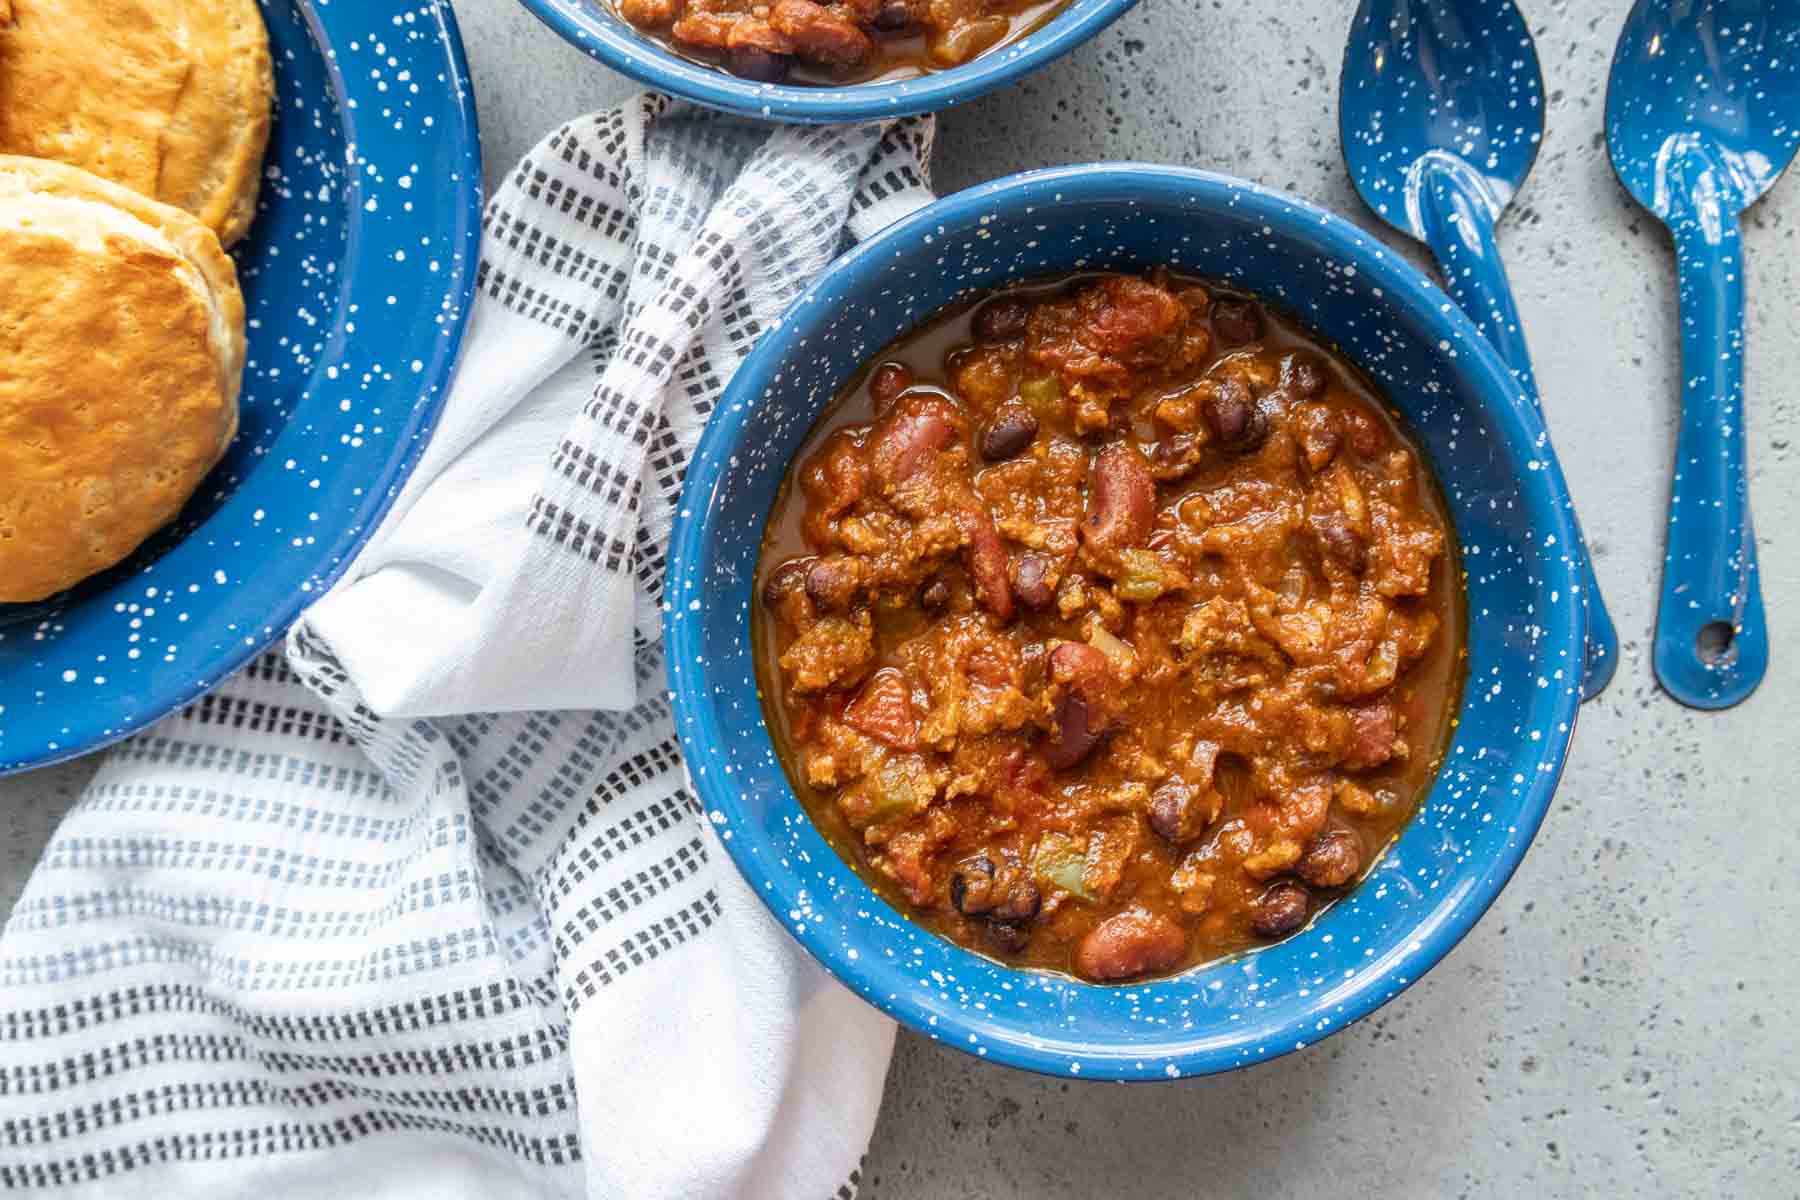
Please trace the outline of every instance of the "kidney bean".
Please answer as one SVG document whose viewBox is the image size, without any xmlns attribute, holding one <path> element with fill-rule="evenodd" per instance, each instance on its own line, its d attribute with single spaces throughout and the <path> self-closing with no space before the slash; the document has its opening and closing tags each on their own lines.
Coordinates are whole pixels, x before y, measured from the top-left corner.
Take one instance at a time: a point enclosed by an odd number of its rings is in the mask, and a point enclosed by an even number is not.
<svg viewBox="0 0 1800 1200">
<path fill-rule="evenodd" d="M 888 362 L 880 365 L 870 378 L 869 391 L 878 415 L 884 415 L 893 407 L 900 397 L 914 382 L 914 374 L 906 365 L 894 362 Z"/>
<path fill-rule="evenodd" d="M 1256 340 L 1262 332 L 1262 320 L 1260 311 L 1254 303 L 1234 298 L 1220 298 L 1213 303 L 1211 311 L 1212 328 L 1221 344 L 1228 347 L 1240 345 Z"/>
<path fill-rule="evenodd" d="M 829 555 L 815 560 L 807 572 L 804 585 L 807 594 L 820 609 L 827 611 L 841 611 L 849 607 L 862 582 L 864 570 L 862 560 L 846 555 Z"/>
<path fill-rule="evenodd" d="M 1019 555 L 1014 562 L 1013 592 L 1020 602 L 1033 611 L 1045 609 L 1055 600 L 1055 590 L 1052 581 L 1054 566 L 1048 555 L 1034 551 L 1028 551 Z"/>
<path fill-rule="evenodd" d="M 1115 554 L 1122 550 L 1142 545 L 1151 530 L 1155 504 L 1155 484 L 1143 455 L 1129 443 L 1115 442 L 1104 447 L 1095 457 L 1090 469 L 1087 506 L 1080 530 L 1083 541 L 1096 551 Z"/>
<path fill-rule="evenodd" d="M 1257 935 L 1267 938 L 1280 937 L 1293 932 L 1304 925 L 1308 917 L 1310 895 L 1304 885 L 1292 880 L 1279 880 L 1266 888 L 1251 905 L 1251 928 Z"/>
<path fill-rule="evenodd" d="M 1023 336 L 1026 329 L 1031 306 L 1017 299 L 1001 298 L 989 302 L 976 312 L 973 321 L 973 331 L 979 340 L 990 343 L 1014 340 Z"/>
<path fill-rule="evenodd" d="M 1032 412 L 1022 406 L 1010 404 L 1002 408 L 982 434 L 981 449 L 984 457 L 991 461 L 1001 461 L 1013 458 L 1030 446 L 1038 432 L 1038 420 Z"/>
<path fill-rule="evenodd" d="M 1308 883 L 1316 887 L 1330 889 L 1344 886 L 1355 878 L 1362 866 L 1362 850 L 1357 835 L 1349 829 L 1340 828 L 1322 832 L 1308 845 L 1296 867 L 1297 873 Z"/>
<path fill-rule="evenodd" d="M 1062 697 L 1055 714 L 1056 732 L 1045 753 L 1046 759 L 1055 770 L 1068 769 L 1084 761 L 1094 750 L 1105 733 L 1105 724 L 1087 700 L 1079 692 L 1069 691 Z"/>
<path fill-rule="evenodd" d="M 872 474 L 879 483 L 888 488 L 897 487 L 911 477 L 934 451 L 944 449 L 954 442 L 965 427 L 963 414 L 945 398 L 933 394 L 908 398 L 894 408 L 875 437 L 869 456 Z"/>
<path fill-rule="evenodd" d="M 957 515 L 958 524 L 967 539 L 964 551 L 964 564 L 972 580 L 977 600 L 1002 622 L 1011 621 L 1015 610 L 1007 574 L 1008 556 L 989 511 L 977 505 L 972 505 Z"/>
<path fill-rule="evenodd" d="M 1046 761 L 1055 769 L 1066 769 L 1079 764 L 1091 754 L 1108 731 L 1111 722 L 1113 679 L 1111 667 L 1104 654 L 1085 643 L 1065 642 L 1055 648 L 1048 659 L 1052 681 L 1066 685 L 1054 713 L 1054 731 L 1045 752 Z"/>
<path fill-rule="evenodd" d="M 1171 970 L 1180 963 L 1187 951 L 1187 935 L 1181 926 L 1166 916 L 1138 905 L 1101 922 L 1088 932 L 1078 946 L 1074 958 L 1074 966 L 1079 974 L 1093 980 L 1120 980 L 1152 972 Z"/>
<path fill-rule="evenodd" d="M 997 864 L 989 854 L 982 852 L 958 863 L 950 878 L 950 897 L 957 911 L 970 916 L 984 916 L 996 921 L 1015 922 L 1029 921 L 1037 915 L 1041 905 L 1041 894 L 1037 885 L 1022 867 L 1014 863 Z"/>
</svg>

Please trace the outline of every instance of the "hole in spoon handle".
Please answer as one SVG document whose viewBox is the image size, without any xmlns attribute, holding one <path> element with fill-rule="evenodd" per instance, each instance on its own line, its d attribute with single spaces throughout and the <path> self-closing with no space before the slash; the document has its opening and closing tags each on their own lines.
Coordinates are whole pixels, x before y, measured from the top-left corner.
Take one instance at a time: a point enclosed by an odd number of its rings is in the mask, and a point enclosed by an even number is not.
<svg viewBox="0 0 1800 1200">
<path fill-rule="evenodd" d="M 1749 508 L 1743 373 L 1744 280 L 1739 232 L 1735 218 L 1713 212 L 1708 218 L 1671 221 L 1676 256 L 1682 349 L 1681 412 L 1671 490 L 1663 582 L 1653 659 L 1659 682 L 1673 697 L 1690 706 L 1713 709 L 1733 706 L 1755 690 L 1767 668 L 1768 648 L 1754 533 Z"/>
</svg>

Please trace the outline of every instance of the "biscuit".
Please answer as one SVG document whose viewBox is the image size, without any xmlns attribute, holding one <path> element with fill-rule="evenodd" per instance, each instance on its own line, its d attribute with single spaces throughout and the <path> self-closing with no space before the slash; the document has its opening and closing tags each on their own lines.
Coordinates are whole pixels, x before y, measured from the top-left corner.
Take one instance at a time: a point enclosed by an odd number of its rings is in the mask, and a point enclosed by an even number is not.
<svg viewBox="0 0 1800 1200">
<path fill-rule="evenodd" d="M 174 518 L 235 435 L 245 352 L 243 303 L 233 266 L 212 231 L 182 210 L 161 204 L 79 169 L 35 159 L 0 156 L 0 603 L 40 600 L 124 559 L 149 535 Z"/>
<path fill-rule="evenodd" d="M 78 166 L 197 216 L 229 247 L 243 236 L 252 221 L 270 127 L 273 80 L 267 34 L 256 0 L 0 0 L 0 153 L 46 158 Z"/>
</svg>

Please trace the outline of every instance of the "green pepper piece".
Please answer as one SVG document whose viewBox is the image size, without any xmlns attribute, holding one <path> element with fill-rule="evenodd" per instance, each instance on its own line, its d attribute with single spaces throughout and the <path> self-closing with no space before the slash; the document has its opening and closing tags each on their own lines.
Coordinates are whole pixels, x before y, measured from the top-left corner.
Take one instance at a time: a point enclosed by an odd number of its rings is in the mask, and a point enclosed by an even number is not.
<svg viewBox="0 0 1800 1200">
<path fill-rule="evenodd" d="M 1124 571 L 1115 582 L 1114 591 L 1122 599 L 1139 603 L 1154 601 L 1164 593 L 1166 586 L 1162 561 L 1152 552 L 1139 549 L 1125 549 L 1119 555 Z"/>
<path fill-rule="evenodd" d="M 1063 394 L 1059 379 L 1054 375 L 1032 377 L 1021 380 L 1018 391 L 1020 399 L 1042 420 L 1050 420 L 1057 416 L 1061 409 Z"/>
</svg>

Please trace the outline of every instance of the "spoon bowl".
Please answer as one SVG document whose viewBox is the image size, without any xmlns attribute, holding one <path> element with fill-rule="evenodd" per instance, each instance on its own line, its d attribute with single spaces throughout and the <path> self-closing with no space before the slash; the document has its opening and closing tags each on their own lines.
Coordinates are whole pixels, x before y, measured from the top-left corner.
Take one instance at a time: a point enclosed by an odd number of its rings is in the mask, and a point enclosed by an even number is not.
<svg viewBox="0 0 1800 1200">
<path fill-rule="evenodd" d="M 1612 165 L 1625 189 L 1669 228 L 1675 246 L 1681 317 L 1683 389 L 1662 587 L 1653 657 L 1659 682 L 1675 699 L 1699 708 L 1724 708 L 1742 701 L 1758 686 L 1767 668 L 1769 650 L 1748 496 L 1742 352 L 1744 285 L 1738 216 L 1770 188 L 1800 148 L 1800 0 L 1638 0 L 1621 32 L 1609 81 L 1605 127 Z"/>
<path fill-rule="evenodd" d="M 1340 123 L 1344 155 L 1355 188 L 1368 207 L 1397 231 L 1423 241 L 1431 228 L 1421 200 L 1422 177 L 1441 170 L 1460 176 L 1495 221 L 1529 175 L 1543 138 L 1544 87 L 1537 56 L 1523 17 L 1511 0 L 1480 0 L 1474 3 L 1433 3 L 1420 0 L 1365 0 L 1354 19 L 1342 77 Z"/>
<path fill-rule="evenodd" d="M 1497 221 L 1527 177 L 1541 145 L 1544 125 L 1544 84 L 1533 39 L 1513 0 L 1362 0 L 1351 27 L 1340 84 L 1341 147 L 1354 185 L 1365 203 L 1393 229 L 1424 242 L 1435 254 L 1446 289 L 1498 352 L 1535 406 L 1542 407 L 1523 330 L 1499 254 L 1495 231 Z M 1583 680 L 1584 699 L 1594 697 L 1610 682 L 1618 661 L 1617 635 L 1578 528 L 1573 552 L 1581 564 L 1587 643 Z"/>
</svg>

